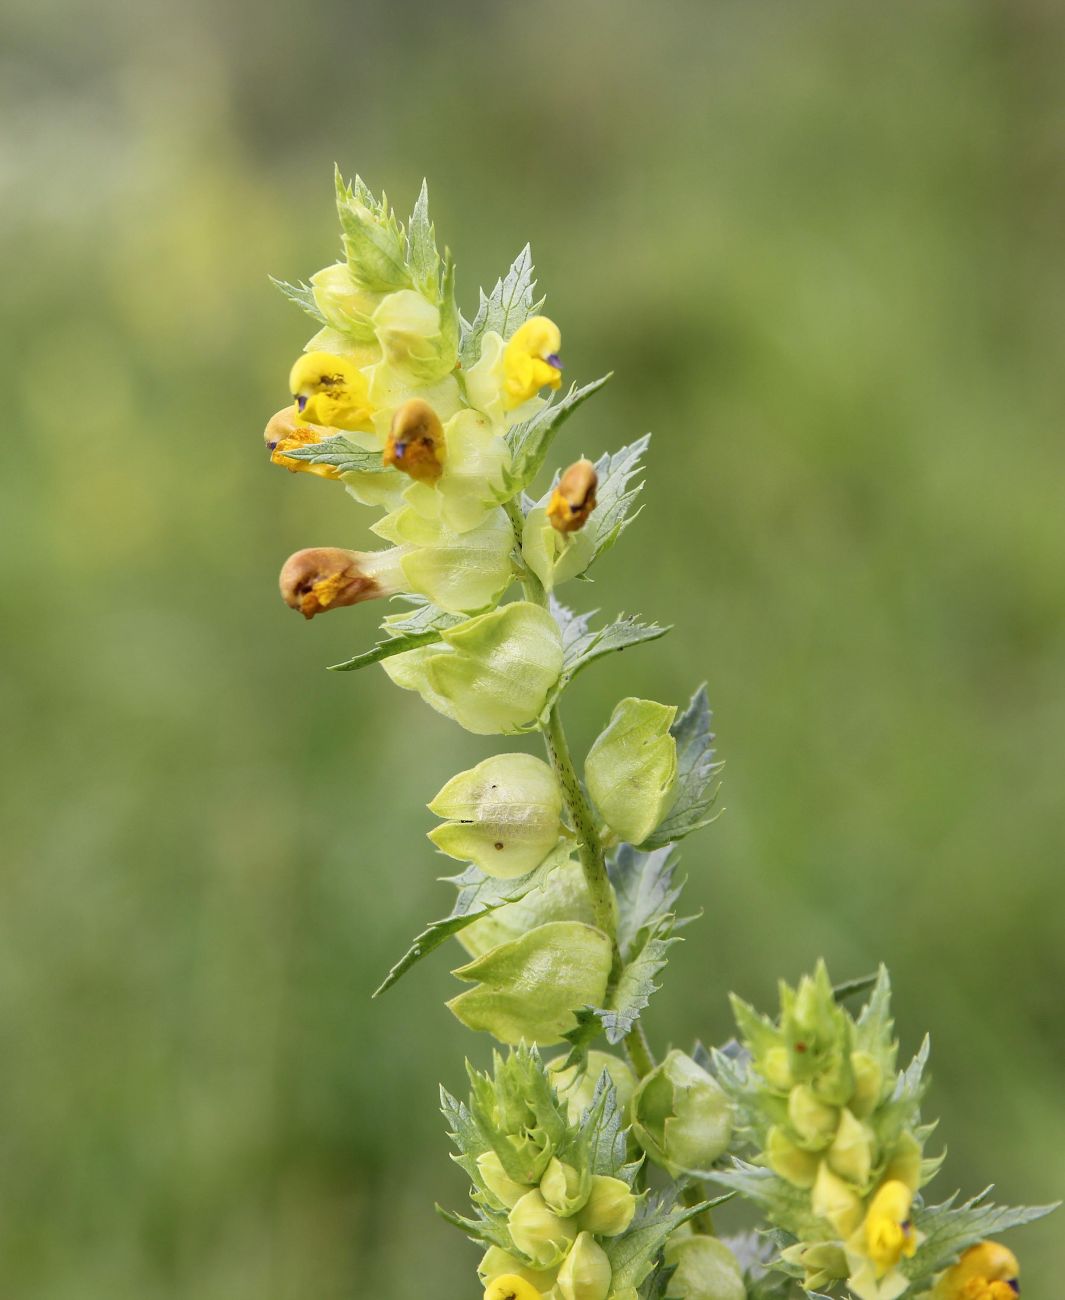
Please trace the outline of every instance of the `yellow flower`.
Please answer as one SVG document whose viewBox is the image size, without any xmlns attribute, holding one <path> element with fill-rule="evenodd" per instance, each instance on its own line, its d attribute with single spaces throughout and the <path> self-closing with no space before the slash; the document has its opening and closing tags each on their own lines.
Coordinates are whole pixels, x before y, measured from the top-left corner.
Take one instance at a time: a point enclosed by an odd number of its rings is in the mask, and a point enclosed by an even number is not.
<svg viewBox="0 0 1065 1300">
<path fill-rule="evenodd" d="M 350 358 L 322 351 L 312 351 L 302 355 L 292 367 L 289 383 L 299 413 L 307 420 L 316 424 L 353 431 L 371 429 L 370 419 L 372 412 L 366 378 Z"/>
<path fill-rule="evenodd" d="M 295 472 L 306 472 L 325 478 L 340 479 L 340 471 L 334 466 L 311 463 L 293 458 L 285 454 L 292 449 L 318 443 L 325 437 L 329 436 L 329 430 L 298 420 L 292 406 L 286 406 L 276 413 L 267 424 L 264 433 L 264 439 L 270 454 L 271 462 Z"/>
<path fill-rule="evenodd" d="M 917 1245 L 916 1233 L 909 1216 L 913 1193 L 904 1183 L 894 1180 L 883 1184 L 875 1195 L 867 1213 L 864 1226 L 866 1252 L 875 1265 L 878 1275 L 882 1276 L 895 1267 L 903 1256 L 910 1258 L 914 1255 Z"/>
<path fill-rule="evenodd" d="M 560 388 L 562 367 L 558 354 L 561 346 L 561 335 L 557 326 L 548 318 L 536 315 L 520 326 L 506 345 L 503 355 L 504 381 L 504 404 L 507 409 L 513 409 L 536 395 L 540 389 L 546 386 L 556 389 Z"/>
<path fill-rule="evenodd" d="M 484 1300 L 541 1300 L 541 1293 L 527 1280 L 515 1274 L 507 1274 L 496 1278 L 489 1282 L 484 1293 Z"/>
<path fill-rule="evenodd" d="M 851 1270 L 848 1282 L 852 1294 L 860 1300 L 895 1300 L 906 1291 L 910 1283 L 898 1266 L 903 1258 L 912 1258 L 923 1237 L 915 1228 L 910 1217 L 913 1193 L 905 1183 L 897 1180 L 889 1180 L 881 1185 L 872 1200 L 864 1219 L 845 1244 L 847 1263 Z"/>
<path fill-rule="evenodd" d="M 444 429 L 438 416 L 429 404 L 417 397 L 403 403 L 395 411 L 383 454 L 384 463 L 395 467 L 419 482 L 434 484 L 442 473 L 446 447 Z"/>
<path fill-rule="evenodd" d="M 932 1293 L 934 1300 L 1015 1300 L 1018 1290 L 1019 1263 L 1012 1251 L 998 1242 L 985 1241 L 969 1248 L 957 1263 L 940 1277 Z"/>
</svg>

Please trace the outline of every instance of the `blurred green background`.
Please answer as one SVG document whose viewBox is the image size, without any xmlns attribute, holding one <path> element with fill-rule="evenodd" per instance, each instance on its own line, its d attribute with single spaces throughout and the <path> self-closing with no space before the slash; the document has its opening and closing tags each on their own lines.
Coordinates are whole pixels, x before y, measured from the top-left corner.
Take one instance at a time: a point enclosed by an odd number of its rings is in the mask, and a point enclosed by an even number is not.
<svg viewBox="0 0 1065 1300">
<path fill-rule="evenodd" d="M 284 556 L 304 544 L 366 545 L 368 516 L 330 484 L 268 467 L 259 437 L 309 328 L 266 280 L 304 276 L 334 258 L 333 159 L 408 208 L 427 174 L 438 231 L 456 253 L 466 309 L 530 238 L 572 378 L 617 370 L 608 392 L 566 428 L 559 454 L 597 453 L 654 429 L 644 515 L 576 600 L 676 623 L 671 637 L 584 675 L 567 710 L 575 744 L 587 745 L 621 693 L 679 701 L 707 677 L 726 769 L 721 820 L 685 846 L 689 905 L 704 908 L 647 1019 L 657 1045 L 728 1035 L 727 989 L 764 1003 L 823 953 L 839 979 L 891 964 L 904 1052 L 931 1031 L 935 1080 L 928 1105 L 951 1152 L 939 1191 L 996 1184 L 1004 1200 L 1052 1200 L 1065 1188 L 1062 736 L 1065 732 L 1064 439 L 1065 11 L 1048 0 L 758 3 L 401 4 L 7 0 L 0 33 L 4 463 L 2 890 L 0 897 L 0 1295 L 6 1300 L 410 1300 L 475 1294 L 474 1252 L 431 1208 L 465 1197 L 435 1110 L 437 1081 L 461 1089 L 463 1052 L 487 1052 L 442 1007 L 455 986 L 439 953 L 376 1004 L 367 995 L 423 922 L 450 906 L 422 807 L 452 772 L 507 744 L 467 736 L 373 672 L 350 678 L 321 671 L 375 636 L 372 606 L 304 624 L 280 605 L 274 579 Z M 1065 1265 L 1061 1219 L 1016 1234 L 1031 1294 L 1050 1296 Z"/>
</svg>

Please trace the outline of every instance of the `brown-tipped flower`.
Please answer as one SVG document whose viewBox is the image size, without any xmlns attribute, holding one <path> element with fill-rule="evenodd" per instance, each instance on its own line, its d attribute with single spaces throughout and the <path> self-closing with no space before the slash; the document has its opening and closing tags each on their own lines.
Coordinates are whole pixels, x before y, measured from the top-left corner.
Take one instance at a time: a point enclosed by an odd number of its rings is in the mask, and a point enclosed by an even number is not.
<svg viewBox="0 0 1065 1300">
<path fill-rule="evenodd" d="M 581 529 L 597 504 L 596 493 L 598 478 L 593 462 L 583 458 L 569 466 L 561 476 L 547 507 L 546 514 L 551 524 L 558 532 L 569 533 Z"/>
<path fill-rule="evenodd" d="M 331 431 L 298 419 L 295 405 L 290 404 L 279 411 L 269 420 L 264 431 L 264 441 L 270 453 L 271 462 L 295 472 L 306 472 L 325 478 L 340 478 L 340 473 L 335 466 L 314 464 L 287 456 L 285 451 L 321 442 Z"/>
<path fill-rule="evenodd" d="M 395 467 L 420 482 L 435 483 L 441 476 L 446 449 L 443 426 L 435 410 L 423 400 L 415 398 L 406 401 L 395 410 L 383 454 L 383 463 Z"/>
<path fill-rule="evenodd" d="M 354 604 L 388 594 L 376 580 L 364 571 L 362 563 L 365 557 L 358 552 L 329 547 L 305 548 L 290 556 L 282 568 L 279 581 L 280 592 L 287 605 L 309 619 L 322 612 L 335 608 Z"/>
</svg>

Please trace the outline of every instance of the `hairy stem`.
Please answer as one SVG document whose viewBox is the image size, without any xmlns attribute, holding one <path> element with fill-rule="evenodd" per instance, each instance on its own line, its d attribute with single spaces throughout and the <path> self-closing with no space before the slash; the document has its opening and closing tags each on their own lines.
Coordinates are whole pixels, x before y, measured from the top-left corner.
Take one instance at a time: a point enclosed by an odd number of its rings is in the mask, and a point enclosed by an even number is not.
<svg viewBox="0 0 1065 1300">
<path fill-rule="evenodd" d="M 568 812 L 578 839 L 578 853 L 589 895 L 596 925 L 614 941 L 616 937 L 616 916 L 613 889 L 606 871 L 604 853 L 595 822 L 574 768 L 557 703 L 550 712 L 544 734 L 548 753 L 560 783 Z"/>
</svg>

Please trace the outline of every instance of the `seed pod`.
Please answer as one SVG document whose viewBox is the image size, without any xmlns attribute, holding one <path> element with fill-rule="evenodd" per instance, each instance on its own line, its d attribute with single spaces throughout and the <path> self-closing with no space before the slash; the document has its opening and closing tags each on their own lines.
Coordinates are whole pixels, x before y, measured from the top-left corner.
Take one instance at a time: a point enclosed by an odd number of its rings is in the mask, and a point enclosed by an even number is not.
<svg viewBox="0 0 1065 1300">
<path fill-rule="evenodd" d="M 617 705 L 606 728 L 592 745 L 585 762 L 585 778 L 594 802 L 609 826 L 623 840 L 637 845 L 643 842 L 666 816 L 676 797 L 677 769 L 676 741 L 669 731 L 676 714 L 676 707 L 628 697 Z"/>
<path fill-rule="evenodd" d="M 441 475 L 446 454 L 446 446 L 443 425 L 433 408 L 424 400 L 412 398 L 397 408 L 393 416 L 382 457 L 383 463 L 400 470 L 419 482 L 435 483 Z"/>
<path fill-rule="evenodd" d="M 561 921 L 542 925 L 513 941 L 502 944 L 452 972 L 461 979 L 478 983 L 446 1004 L 456 1017 L 470 1029 L 488 1031 L 500 1042 L 514 1044 L 524 1041 L 541 1045 L 557 1043 L 577 1026 L 576 1011 L 586 1006 L 600 1006 L 605 995 L 612 959 L 611 941 L 599 929 L 578 922 Z"/>
<path fill-rule="evenodd" d="M 668 1286 L 669 1295 L 680 1300 L 746 1300 L 746 1290 L 740 1265 L 735 1256 L 726 1244 L 718 1239 L 701 1235 L 670 1238 L 665 1249 L 665 1263 L 675 1269 Z"/>
<path fill-rule="evenodd" d="M 597 503 L 596 494 L 598 479 L 594 464 L 586 459 L 580 459 L 565 470 L 553 492 L 546 510 L 547 517 L 555 530 L 564 534 L 576 531 L 582 528 Z"/>
<path fill-rule="evenodd" d="M 427 834 L 440 850 L 456 859 L 472 862 L 488 875 L 504 879 L 519 877 L 536 868 L 558 841 L 561 828 L 562 793 L 556 777 L 546 762 L 528 754 L 503 754 L 485 760 L 472 769 L 452 777 L 429 805 L 430 812 L 449 820 Z"/>
<path fill-rule="evenodd" d="M 614 1088 L 618 1106 L 623 1116 L 627 1116 L 637 1082 L 635 1074 L 625 1061 L 608 1053 L 593 1049 L 588 1052 L 586 1064 L 583 1069 L 576 1065 L 564 1068 L 567 1057 L 560 1057 L 548 1063 L 547 1069 L 560 1100 L 565 1104 L 570 1122 L 575 1125 L 580 1123 L 583 1113 L 592 1104 L 602 1073 L 606 1071 Z"/>
<path fill-rule="evenodd" d="M 398 686 L 418 691 L 429 705 L 477 735 L 515 732 L 536 722 L 561 671 L 563 654 L 559 627 L 547 611 L 530 602 L 516 601 L 471 619 L 442 633 L 442 644 L 421 647 L 386 659 L 381 666 Z"/>
<path fill-rule="evenodd" d="M 648 1156 L 675 1177 L 683 1173 L 697 1175 L 707 1172 L 728 1147 L 732 1133 L 733 1118 L 731 1104 L 718 1083 L 690 1057 L 674 1049 L 641 1081 L 634 1100 L 633 1134 Z"/>
</svg>

